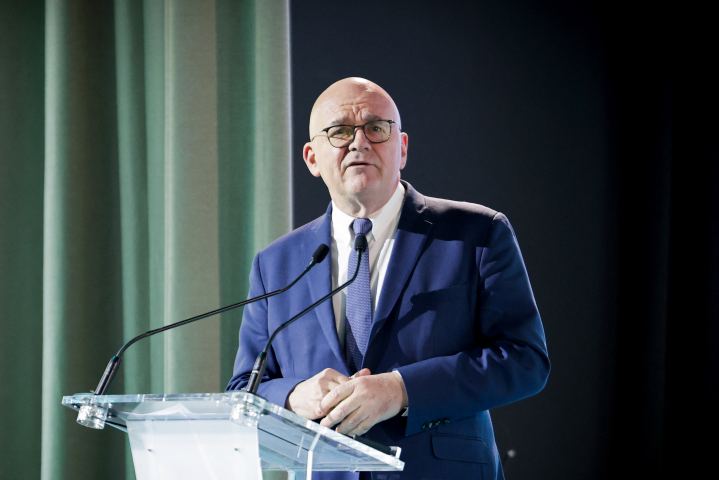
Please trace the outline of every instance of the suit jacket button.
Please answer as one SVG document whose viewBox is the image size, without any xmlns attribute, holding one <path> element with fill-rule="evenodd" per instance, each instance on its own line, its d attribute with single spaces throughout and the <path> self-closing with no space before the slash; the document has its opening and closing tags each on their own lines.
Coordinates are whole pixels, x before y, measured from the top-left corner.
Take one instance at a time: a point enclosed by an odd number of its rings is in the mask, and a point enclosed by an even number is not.
<svg viewBox="0 0 719 480">
<path fill-rule="evenodd" d="M 426 430 L 428 428 L 428 424 L 426 423 L 424 423 L 421 427 L 422 430 Z"/>
<path fill-rule="evenodd" d="M 444 424 L 446 424 L 450 423 L 450 420 L 447 418 L 446 417 L 443 421 Z"/>
</svg>

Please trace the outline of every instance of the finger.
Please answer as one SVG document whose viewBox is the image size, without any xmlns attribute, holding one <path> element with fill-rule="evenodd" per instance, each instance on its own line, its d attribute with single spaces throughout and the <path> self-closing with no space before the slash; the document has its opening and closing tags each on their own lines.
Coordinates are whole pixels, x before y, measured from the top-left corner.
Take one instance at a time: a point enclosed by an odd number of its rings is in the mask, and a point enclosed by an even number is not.
<svg viewBox="0 0 719 480">
<path fill-rule="evenodd" d="M 375 421 L 368 417 L 362 421 L 353 429 L 345 433 L 345 435 L 362 435 L 371 429 L 373 425 L 374 427 Z"/>
<path fill-rule="evenodd" d="M 348 382 L 352 379 L 352 377 L 348 377 L 336 371 L 337 374 L 329 379 L 326 384 L 327 388 L 327 392 L 338 386 Z"/>
<path fill-rule="evenodd" d="M 324 415 L 346 398 L 354 391 L 354 382 L 346 382 L 334 388 L 322 398 L 316 412 L 318 416 Z"/>
<path fill-rule="evenodd" d="M 355 401 L 350 398 L 341 402 L 334 408 L 327 415 L 320 423 L 320 425 L 330 428 L 343 420 L 360 406 L 359 402 Z"/>
<path fill-rule="evenodd" d="M 322 398 L 335 388 L 342 384 L 343 383 L 336 383 L 333 381 L 328 381 L 322 388 Z M 319 401 L 318 404 L 319 406 Z"/>
<path fill-rule="evenodd" d="M 315 411 L 320 400 L 328 393 L 337 386 L 350 380 L 350 378 L 335 370 L 330 368 L 325 369 L 313 377 L 316 381 L 315 383 L 318 389 L 317 393 L 319 396 L 317 403 L 313 408 Z"/>
<path fill-rule="evenodd" d="M 358 378 L 358 377 L 371 375 L 371 373 L 369 369 L 367 368 L 365 368 L 357 372 L 349 378 Z"/>
<path fill-rule="evenodd" d="M 366 409 L 358 408 L 344 418 L 341 422 L 335 429 L 338 433 L 345 434 L 353 430 L 361 423 L 367 419 L 368 415 Z"/>
<path fill-rule="evenodd" d="M 339 384 L 345 383 L 351 379 L 343 374 L 333 369 L 326 369 L 327 379 L 332 382 Z"/>
</svg>

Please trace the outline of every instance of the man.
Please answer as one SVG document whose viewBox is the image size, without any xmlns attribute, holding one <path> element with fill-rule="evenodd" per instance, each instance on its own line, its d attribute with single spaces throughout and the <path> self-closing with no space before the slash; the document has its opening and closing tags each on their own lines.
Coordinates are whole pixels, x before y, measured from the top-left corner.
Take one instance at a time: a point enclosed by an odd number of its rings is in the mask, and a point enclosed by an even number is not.
<svg viewBox="0 0 719 480">
<path fill-rule="evenodd" d="M 545 384 L 550 369 L 543 329 L 517 242 L 507 218 L 483 206 L 425 197 L 399 178 L 407 160 L 408 136 L 401 129 L 400 115 L 391 97 L 375 83 L 352 77 L 333 84 L 317 99 L 310 116 L 310 141 L 304 146 L 303 157 L 312 175 L 322 177 L 333 200 L 325 215 L 274 242 L 255 257 L 251 275 L 250 297 L 284 287 L 303 269 L 315 248 L 323 243 L 331 246 L 330 260 L 315 267 L 300 284 L 284 294 L 248 306 L 244 314 L 234 375 L 227 389 L 244 388 L 256 357 L 275 328 L 352 276 L 358 258 L 352 247 L 356 235 L 365 235 L 369 243 L 368 253 L 360 263 L 357 280 L 347 289 L 276 336 L 259 393 L 268 400 L 345 434 L 360 434 L 384 444 L 400 446 L 406 466 L 401 475 L 381 477 L 410 479 L 503 478 L 488 410 L 537 393 Z M 318 478 L 358 478 L 356 472 L 318 473 Z"/>
</svg>

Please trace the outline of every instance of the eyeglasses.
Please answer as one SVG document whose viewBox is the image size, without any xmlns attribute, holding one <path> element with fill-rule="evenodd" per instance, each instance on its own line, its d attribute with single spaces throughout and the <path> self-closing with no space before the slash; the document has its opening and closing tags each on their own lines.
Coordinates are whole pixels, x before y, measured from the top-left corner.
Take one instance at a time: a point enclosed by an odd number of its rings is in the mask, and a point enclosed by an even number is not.
<svg viewBox="0 0 719 480">
<path fill-rule="evenodd" d="M 354 140 L 357 128 L 362 129 L 365 136 L 370 143 L 383 143 L 390 139 L 391 131 L 391 125 L 398 122 L 391 120 L 375 120 L 362 125 L 337 125 L 328 127 L 324 129 L 319 133 L 311 138 L 311 142 L 317 136 L 325 133 L 330 144 L 334 147 L 341 148 L 350 145 Z"/>
</svg>

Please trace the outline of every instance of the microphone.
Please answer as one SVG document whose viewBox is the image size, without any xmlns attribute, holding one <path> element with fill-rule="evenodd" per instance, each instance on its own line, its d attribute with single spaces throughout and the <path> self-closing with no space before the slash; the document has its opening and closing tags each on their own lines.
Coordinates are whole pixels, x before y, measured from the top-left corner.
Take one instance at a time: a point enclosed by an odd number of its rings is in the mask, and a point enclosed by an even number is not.
<svg viewBox="0 0 719 480">
<path fill-rule="evenodd" d="M 329 252 L 329 246 L 322 244 L 313 252 L 311 262 L 295 280 L 284 288 L 253 298 L 249 299 L 199 315 L 168 325 L 152 330 L 137 336 L 127 342 L 109 362 L 99 383 L 93 395 L 104 395 L 108 389 L 118 369 L 121 362 L 121 356 L 130 345 L 144 338 L 184 325 L 221 313 L 270 297 L 277 295 L 286 291 L 296 284 L 305 274 L 317 264 L 321 263 L 326 257 Z"/>
<path fill-rule="evenodd" d="M 355 236 L 354 248 L 358 254 L 357 265 L 354 273 L 351 279 L 316 302 L 278 327 L 269 338 L 264 348 L 258 356 L 256 360 L 245 390 L 252 394 L 256 394 L 267 364 L 267 354 L 272 343 L 277 334 L 295 321 L 327 300 L 351 284 L 357 277 L 361 263 L 362 256 L 366 251 L 368 247 L 366 236 L 361 234 Z"/>
</svg>

